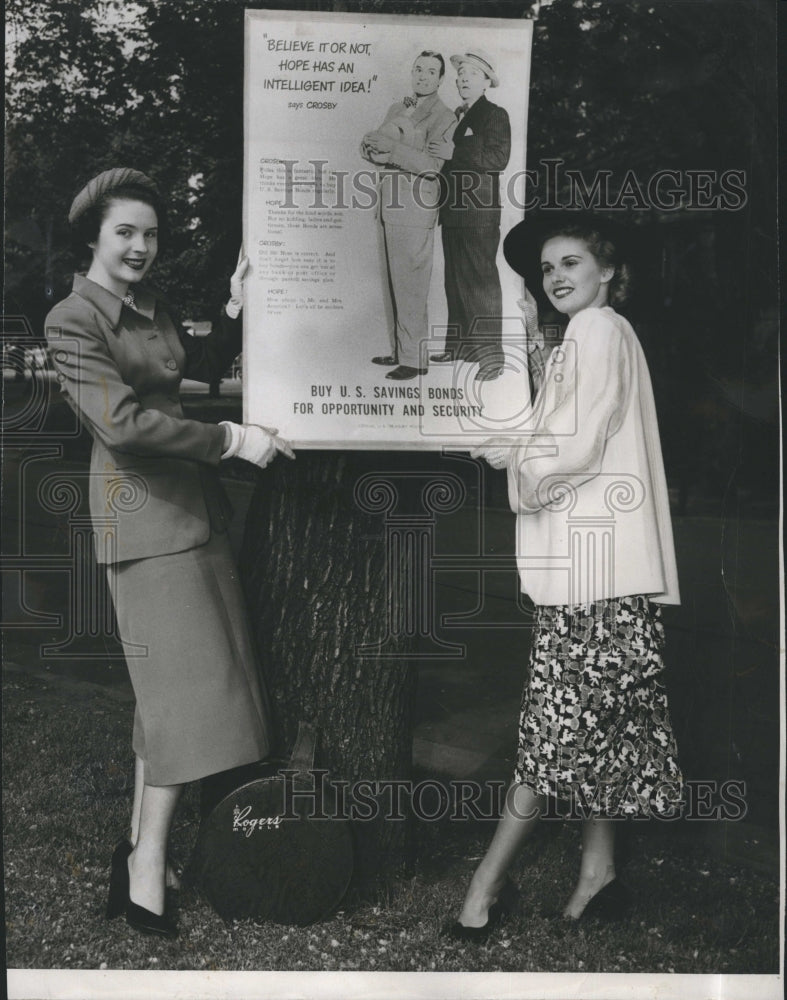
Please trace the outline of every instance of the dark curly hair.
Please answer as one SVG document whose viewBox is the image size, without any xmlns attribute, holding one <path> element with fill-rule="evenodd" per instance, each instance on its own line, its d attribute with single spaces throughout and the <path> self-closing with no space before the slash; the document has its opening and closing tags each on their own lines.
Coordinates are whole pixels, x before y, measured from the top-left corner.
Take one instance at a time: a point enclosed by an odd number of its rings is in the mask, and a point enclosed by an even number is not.
<svg viewBox="0 0 787 1000">
<path fill-rule="evenodd" d="M 79 260 L 89 260 L 91 252 L 88 244 L 96 242 L 103 222 L 112 204 L 118 201 L 139 201 L 149 206 L 156 212 L 159 234 L 159 248 L 166 239 L 166 214 L 161 199 L 155 193 L 145 186 L 129 183 L 111 189 L 79 216 L 71 226 L 72 246 L 74 254 Z"/>
<path fill-rule="evenodd" d="M 614 269 L 614 273 L 608 284 L 608 299 L 610 306 L 622 305 L 629 297 L 632 285 L 632 278 L 630 266 L 624 259 L 623 238 L 607 223 L 600 221 L 571 221 L 563 223 L 558 223 L 546 229 L 540 241 L 541 250 L 548 240 L 559 237 L 565 237 L 578 239 L 585 243 L 588 249 L 602 267 L 610 267 Z"/>
<path fill-rule="evenodd" d="M 440 69 L 439 76 L 441 80 L 445 73 L 445 61 L 443 57 L 439 52 L 431 50 L 425 50 L 420 52 L 416 59 L 423 57 L 435 58 L 440 64 Z"/>
</svg>

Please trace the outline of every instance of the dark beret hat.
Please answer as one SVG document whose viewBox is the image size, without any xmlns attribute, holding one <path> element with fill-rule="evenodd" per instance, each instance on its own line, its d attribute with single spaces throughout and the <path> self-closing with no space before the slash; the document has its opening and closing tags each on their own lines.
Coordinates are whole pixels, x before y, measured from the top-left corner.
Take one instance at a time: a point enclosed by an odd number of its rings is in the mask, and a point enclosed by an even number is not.
<svg viewBox="0 0 787 1000">
<path fill-rule="evenodd" d="M 158 194 L 155 184 L 149 177 L 141 172 L 131 168 L 111 168 L 101 173 L 88 182 L 80 191 L 73 200 L 68 217 L 69 223 L 73 223 L 88 209 L 113 189 L 130 184 L 136 185 L 147 189 L 154 195 Z"/>
</svg>

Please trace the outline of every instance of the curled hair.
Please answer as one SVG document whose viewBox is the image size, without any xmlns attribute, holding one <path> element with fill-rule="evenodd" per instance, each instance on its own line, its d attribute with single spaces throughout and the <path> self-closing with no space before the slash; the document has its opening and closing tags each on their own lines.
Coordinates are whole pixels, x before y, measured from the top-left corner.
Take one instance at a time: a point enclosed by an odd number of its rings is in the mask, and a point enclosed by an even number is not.
<svg viewBox="0 0 787 1000">
<path fill-rule="evenodd" d="M 574 238 L 582 241 L 601 267 L 610 267 L 614 269 L 614 273 L 608 284 L 608 303 L 613 306 L 622 305 L 628 298 L 631 291 L 632 279 L 630 266 L 623 258 L 623 250 L 620 239 L 601 222 L 596 223 L 589 221 L 557 224 L 548 229 L 541 240 L 541 249 L 551 239 L 558 237 Z"/>
<path fill-rule="evenodd" d="M 431 50 L 425 50 L 420 52 L 416 58 L 427 57 L 435 59 L 440 63 L 440 68 L 439 77 L 441 80 L 445 73 L 445 61 L 443 57 L 439 52 Z"/>
<path fill-rule="evenodd" d="M 164 208 L 160 198 L 146 186 L 128 183 L 109 190 L 79 216 L 71 225 L 72 243 L 75 256 L 81 260 L 89 257 L 90 253 L 88 245 L 97 241 L 102 224 L 112 204 L 118 201 L 134 201 L 141 202 L 151 207 L 156 213 L 159 232 L 159 245 L 165 233 L 166 221 Z"/>
</svg>

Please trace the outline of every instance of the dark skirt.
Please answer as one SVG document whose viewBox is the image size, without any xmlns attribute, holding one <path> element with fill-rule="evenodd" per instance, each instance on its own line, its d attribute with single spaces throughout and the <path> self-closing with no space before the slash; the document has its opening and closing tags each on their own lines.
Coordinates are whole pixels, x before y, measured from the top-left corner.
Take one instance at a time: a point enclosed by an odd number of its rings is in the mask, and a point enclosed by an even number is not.
<svg viewBox="0 0 787 1000">
<path fill-rule="evenodd" d="M 236 569 L 226 534 L 213 533 L 207 544 L 187 551 L 144 559 L 124 561 L 108 569 L 109 582 L 137 706 L 134 720 L 133 749 L 145 763 L 145 782 L 154 785 L 179 784 L 264 758 L 269 750 L 268 708 Z"/>
<path fill-rule="evenodd" d="M 674 815 L 680 806 L 682 781 L 663 679 L 663 628 L 660 608 L 641 595 L 599 601 L 583 606 L 538 606 L 528 680 L 523 694 L 515 780 L 564 804 L 582 815 L 615 816 Z"/>
</svg>

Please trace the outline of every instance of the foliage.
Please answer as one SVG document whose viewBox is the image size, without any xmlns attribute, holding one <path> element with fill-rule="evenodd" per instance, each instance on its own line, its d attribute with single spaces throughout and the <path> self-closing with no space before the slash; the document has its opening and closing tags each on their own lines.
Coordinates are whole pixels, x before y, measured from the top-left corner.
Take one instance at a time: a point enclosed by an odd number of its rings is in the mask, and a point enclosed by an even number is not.
<svg viewBox="0 0 787 1000">
<path fill-rule="evenodd" d="M 16 308 L 36 316 L 62 292 L 71 267 L 63 215 L 78 184 L 112 163 L 126 162 L 153 175 L 170 199 L 173 224 L 172 244 L 157 273 L 182 308 L 203 312 L 222 290 L 240 240 L 242 177 L 242 90 L 243 12 L 249 0 L 150 0 L 124 6 L 117 0 L 10 0 L 7 14 L 12 50 L 9 85 L 7 196 L 10 244 L 8 293 Z M 772 40 L 774 8 L 768 1 L 717 0 L 699 5 L 670 0 L 619 2 L 607 0 L 557 0 L 541 6 L 534 44 L 529 135 L 530 159 L 558 158 L 589 175 L 602 168 L 622 176 L 628 168 L 645 177 L 660 168 L 746 169 L 756 218 L 744 220 L 771 250 L 775 162 L 770 145 L 776 122 Z M 523 0 L 477 3 L 460 0 L 356 0 L 310 3 L 296 0 L 266 7 L 525 17 L 534 5 Z"/>
</svg>

